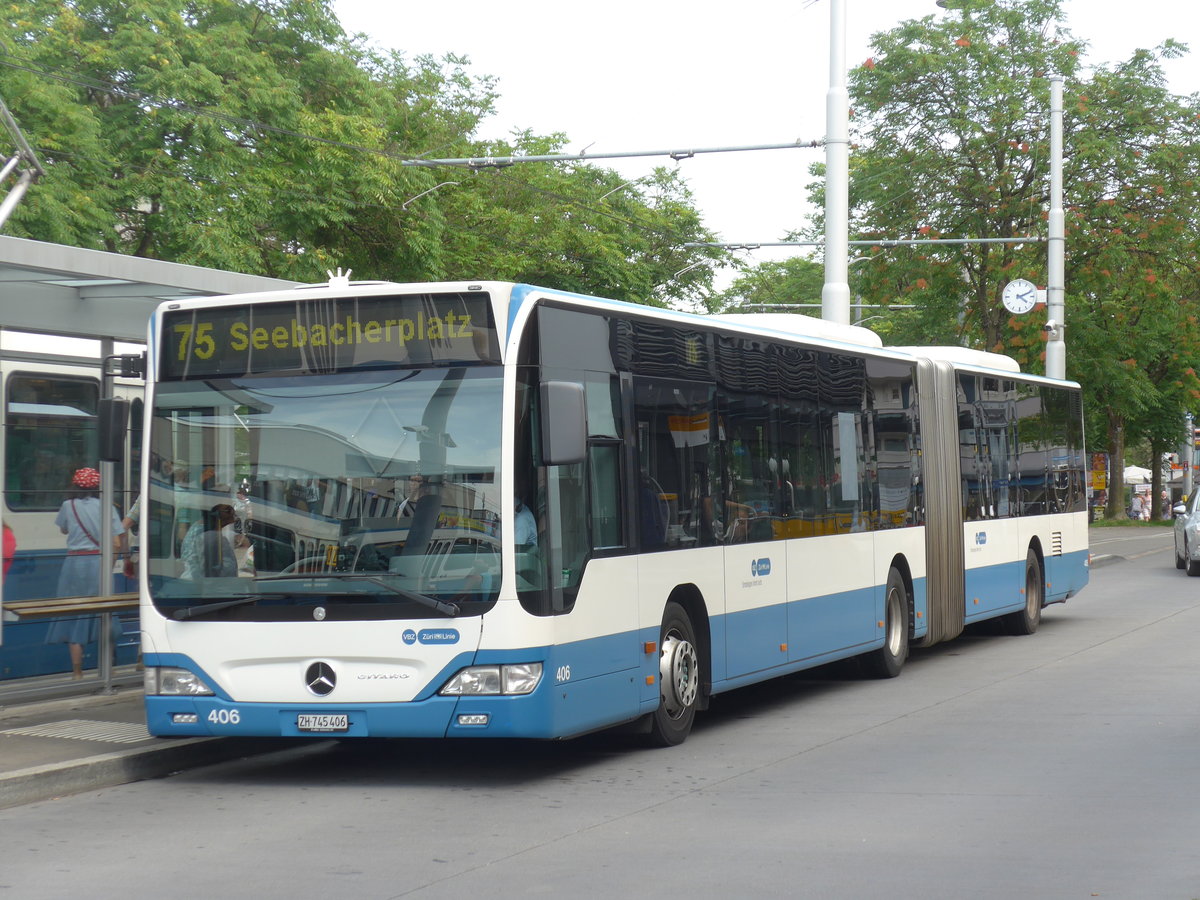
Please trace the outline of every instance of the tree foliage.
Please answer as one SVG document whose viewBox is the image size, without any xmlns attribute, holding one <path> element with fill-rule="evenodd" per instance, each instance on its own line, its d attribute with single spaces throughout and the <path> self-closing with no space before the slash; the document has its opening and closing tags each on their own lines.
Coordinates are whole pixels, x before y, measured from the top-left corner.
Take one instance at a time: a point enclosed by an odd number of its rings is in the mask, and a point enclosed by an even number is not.
<svg viewBox="0 0 1200 900">
<path fill-rule="evenodd" d="M 751 268 L 733 281 L 729 288 L 713 298 L 712 305 L 714 311 L 723 311 L 738 307 L 760 311 L 777 310 L 781 307 L 806 307 L 809 314 L 818 314 L 824 278 L 823 266 L 809 257 L 796 256 L 789 259 L 764 263 Z"/>
<path fill-rule="evenodd" d="M 474 136 L 496 100 L 493 78 L 474 74 L 464 57 L 415 57 L 371 47 L 365 37 L 344 34 L 327 0 L 24 0 L 1 7 L 0 91 L 47 168 L 47 176 L 28 194 L 9 225 L 14 234 L 60 243 L 304 281 L 321 280 L 330 267 L 353 268 L 361 277 L 414 280 L 455 277 L 509 278 L 651 302 L 679 302 L 686 290 L 711 284 L 713 251 L 681 250 L 682 243 L 709 239 L 684 184 L 663 170 L 634 187 L 600 197 L 622 183 L 616 173 L 591 166 L 520 166 L 497 173 L 405 165 L 413 159 L 552 152 L 566 139 L 520 134 L 508 146 L 483 146 Z M 697 262 L 683 283 L 670 276 Z"/>
</svg>

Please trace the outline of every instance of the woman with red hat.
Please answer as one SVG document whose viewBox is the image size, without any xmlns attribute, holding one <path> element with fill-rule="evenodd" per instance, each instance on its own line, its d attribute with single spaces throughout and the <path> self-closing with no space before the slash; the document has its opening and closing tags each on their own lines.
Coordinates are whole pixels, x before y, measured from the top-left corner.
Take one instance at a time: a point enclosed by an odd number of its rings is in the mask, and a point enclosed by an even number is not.
<svg viewBox="0 0 1200 900">
<path fill-rule="evenodd" d="M 101 501 L 99 496 L 100 474 L 95 468 L 86 467 L 76 470 L 72 478 L 72 488 L 59 510 L 55 523 L 67 537 L 67 555 L 59 575 L 57 595 L 61 597 L 96 596 L 100 591 L 100 569 Z M 84 645 L 98 638 L 98 621 L 96 615 L 57 620 L 51 626 L 46 637 L 47 643 L 68 643 L 74 679 L 82 678 Z M 124 530 L 115 509 L 110 509 L 113 541 L 119 547 L 118 537 Z"/>
</svg>

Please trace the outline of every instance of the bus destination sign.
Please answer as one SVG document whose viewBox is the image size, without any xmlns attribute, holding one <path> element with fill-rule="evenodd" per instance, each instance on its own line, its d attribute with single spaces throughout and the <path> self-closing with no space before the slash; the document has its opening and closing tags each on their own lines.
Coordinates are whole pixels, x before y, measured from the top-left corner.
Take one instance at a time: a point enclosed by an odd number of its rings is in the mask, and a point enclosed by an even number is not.
<svg viewBox="0 0 1200 900">
<path fill-rule="evenodd" d="M 163 318 L 163 350 L 159 376 L 165 380 L 240 376 L 252 374 L 315 374 L 369 368 L 491 363 L 499 363 L 499 348 L 489 295 L 481 292 L 301 300 L 166 312 Z"/>
</svg>

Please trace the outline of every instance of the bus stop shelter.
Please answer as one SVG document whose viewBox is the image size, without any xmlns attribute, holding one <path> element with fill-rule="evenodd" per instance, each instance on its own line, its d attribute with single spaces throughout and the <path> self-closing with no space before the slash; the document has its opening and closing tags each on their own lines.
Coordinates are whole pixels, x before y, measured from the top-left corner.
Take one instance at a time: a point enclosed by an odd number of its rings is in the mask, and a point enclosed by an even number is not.
<svg viewBox="0 0 1200 900">
<path fill-rule="evenodd" d="M 275 290 L 294 286 L 295 282 L 73 247 L 0 235 L 0 332 L 89 339 L 100 342 L 97 362 L 113 353 L 115 343 L 144 343 L 152 311 L 163 301 L 236 293 Z M 106 620 L 114 611 L 135 606 L 133 597 L 99 597 L 91 598 L 46 598 L 43 609 L 27 602 L 21 618 L 95 611 Z M 8 681 L 0 681 L 0 697 L 37 689 Z M 4 655 L 2 621 L 13 614 L 0 615 L 0 656 Z M 101 670 L 102 685 L 111 687 L 111 673 Z M 52 340 L 50 350 L 41 352 L 56 356 Z M 29 351 L 19 351 L 17 355 L 28 357 Z M 0 519 L 6 506 L 0 504 Z"/>
</svg>

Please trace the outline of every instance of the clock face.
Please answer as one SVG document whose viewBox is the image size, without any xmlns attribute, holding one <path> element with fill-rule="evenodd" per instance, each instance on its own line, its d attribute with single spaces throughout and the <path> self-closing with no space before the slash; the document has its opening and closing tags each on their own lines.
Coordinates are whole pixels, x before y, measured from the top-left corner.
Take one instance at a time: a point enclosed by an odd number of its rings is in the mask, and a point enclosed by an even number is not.
<svg viewBox="0 0 1200 900">
<path fill-rule="evenodd" d="M 1006 309 L 1015 314 L 1021 314 L 1029 312 L 1036 304 L 1038 300 L 1036 284 L 1024 279 L 1018 279 L 1007 283 L 1002 292 L 1002 301 Z"/>
</svg>

